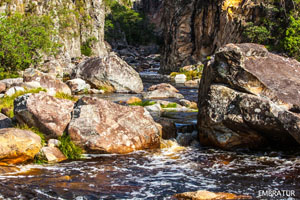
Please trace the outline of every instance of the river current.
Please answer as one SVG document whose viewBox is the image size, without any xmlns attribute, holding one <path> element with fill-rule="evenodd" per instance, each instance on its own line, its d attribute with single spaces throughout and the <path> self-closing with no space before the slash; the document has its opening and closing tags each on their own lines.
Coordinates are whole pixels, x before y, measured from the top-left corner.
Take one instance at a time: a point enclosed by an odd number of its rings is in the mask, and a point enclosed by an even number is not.
<svg viewBox="0 0 300 200">
<path fill-rule="evenodd" d="M 172 199 L 172 195 L 188 191 L 207 190 L 215 192 L 228 192 L 238 194 L 250 195 L 255 199 L 276 199 L 274 198 L 258 198 L 259 191 L 272 190 L 290 190 L 295 191 L 296 196 L 290 199 L 300 199 L 300 150 L 286 152 L 271 150 L 256 152 L 244 150 L 233 152 L 204 147 L 181 147 L 174 141 L 165 141 L 163 148 L 152 151 L 140 151 L 125 155 L 104 154 L 98 155 L 85 155 L 85 159 L 74 161 L 68 161 L 56 164 L 36 165 L 29 165 L 19 166 L 19 171 L 0 175 L 0 199 L 75 199 L 79 200 L 114 199 Z M 194 88 L 179 87 L 180 91 L 191 100 L 196 100 L 198 91 Z M 99 97 L 117 101 L 128 99 L 128 95 L 112 95 Z M 192 119 L 187 121 L 192 124 L 196 122 L 196 114 L 191 114 Z M 181 122 L 179 117 L 176 122 Z M 182 119 L 184 125 L 186 120 Z"/>
</svg>

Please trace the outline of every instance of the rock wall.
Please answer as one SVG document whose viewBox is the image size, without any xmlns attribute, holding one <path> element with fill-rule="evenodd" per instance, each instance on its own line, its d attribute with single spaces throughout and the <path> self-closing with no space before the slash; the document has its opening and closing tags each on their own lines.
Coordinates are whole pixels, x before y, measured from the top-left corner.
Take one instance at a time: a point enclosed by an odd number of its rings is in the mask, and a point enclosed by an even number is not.
<svg viewBox="0 0 300 200">
<path fill-rule="evenodd" d="M 256 0 L 252 1 L 248 0 L 165 0 L 163 7 L 162 27 L 164 27 L 164 46 L 162 54 L 161 66 L 161 72 L 166 73 L 173 71 L 177 71 L 180 67 L 191 64 L 194 64 L 211 55 L 220 47 L 225 44 L 240 42 L 242 39 L 242 28 L 244 23 L 248 21 L 256 21 L 262 13 L 262 7 L 261 0 Z"/>
<path fill-rule="evenodd" d="M 87 0 L 83 1 L 63 0 L 13 0 L 9 1 L 0 1 L 0 13 L 8 12 L 33 13 L 40 15 L 45 15 L 43 14 L 51 15 L 55 23 L 55 28 L 59 33 L 59 38 L 56 39 L 62 44 L 60 58 L 66 63 L 71 63 L 71 59 L 82 56 L 80 48 L 82 43 L 91 38 L 96 39 L 92 46 L 93 54 L 95 56 L 102 56 L 107 54 L 106 46 L 104 40 L 105 7 L 102 0 Z"/>
</svg>

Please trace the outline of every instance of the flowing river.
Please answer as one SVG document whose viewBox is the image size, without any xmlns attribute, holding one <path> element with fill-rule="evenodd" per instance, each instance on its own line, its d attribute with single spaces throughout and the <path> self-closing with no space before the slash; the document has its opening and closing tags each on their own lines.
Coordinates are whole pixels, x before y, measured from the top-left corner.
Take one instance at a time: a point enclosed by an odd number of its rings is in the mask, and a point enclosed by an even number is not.
<svg viewBox="0 0 300 200">
<path fill-rule="evenodd" d="M 0 175 L 0 199 L 76 199 L 80 200 L 113 199 L 172 199 L 172 195 L 188 191 L 205 190 L 217 192 L 229 192 L 239 194 L 252 195 L 255 200 L 261 190 L 292 190 L 300 196 L 300 150 L 285 152 L 272 150 L 259 152 L 253 152 L 245 150 L 230 152 L 204 147 L 197 148 L 191 147 L 181 147 L 174 141 L 165 141 L 161 149 L 150 151 L 140 151 L 125 155 L 104 154 L 100 155 L 85 155 L 86 159 L 65 162 L 56 164 L 19 166 L 19 171 Z M 176 119 L 178 126 L 184 124 L 192 124 L 196 122 L 196 113 L 188 115 L 182 115 Z M 197 89 L 193 88 L 179 87 L 181 93 L 191 100 L 197 100 Z M 128 99 L 128 95 L 113 95 L 100 97 L 117 101 Z"/>
</svg>

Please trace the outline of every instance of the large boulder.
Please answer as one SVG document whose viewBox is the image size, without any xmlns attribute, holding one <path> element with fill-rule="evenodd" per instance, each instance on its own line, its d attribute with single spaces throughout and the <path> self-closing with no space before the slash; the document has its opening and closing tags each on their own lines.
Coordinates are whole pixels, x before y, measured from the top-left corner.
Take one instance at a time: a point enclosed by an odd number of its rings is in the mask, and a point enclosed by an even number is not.
<svg viewBox="0 0 300 200">
<path fill-rule="evenodd" d="M 29 68 L 24 71 L 23 78 L 25 83 L 28 82 L 38 82 L 42 88 L 43 88 L 47 89 L 48 93 L 53 95 L 58 92 L 60 92 L 71 95 L 71 90 L 68 86 L 68 85 L 64 83 L 60 80 L 55 77 L 48 74 L 44 73 L 32 68 Z"/>
<path fill-rule="evenodd" d="M 0 129 L 0 165 L 3 164 L 3 165 L 10 164 L 15 164 L 22 163 L 28 160 L 32 160 L 36 154 L 40 151 L 41 145 L 41 138 L 37 135 L 31 131 L 12 128 L 8 128 L 6 129 Z"/>
<path fill-rule="evenodd" d="M 267 144 L 275 146 L 289 147 L 300 144 L 300 95 L 299 91 L 300 85 L 299 79 L 300 75 L 300 63 L 295 60 L 279 56 L 268 52 L 263 46 L 255 44 L 229 44 L 219 49 L 215 56 L 215 60 L 210 63 L 205 67 L 199 90 L 199 107 L 198 124 L 200 140 L 203 144 L 207 144 L 214 145 L 226 149 L 230 149 L 240 147 L 247 147 L 254 148 L 263 147 Z"/>
<path fill-rule="evenodd" d="M 76 104 L 68 130 L 71 139 L 78 145 L 82 147 L 88 152 L 92 152 L 121 153 L 119 154 L 128 153 L 137 150 L 158 148 L 160 144 L 160 137 L 161 131 L 159 126 L 155 123 L 150 115 L 143 107 L 137 106 L 122 106 L 106 100 L 88 97 L 82 97 Z"/>
<path fill-rule="evenodd" d="M 112 87 L 115 92 L 139 93 L 143 91 L 143 86 L 142 81 L 138 73 L 130 66 L 124 61 L 115 54 L 111 52 L 108 56 L 92 58 L 78 65 L 73 74 L 72 77 L 76 78 L 80 78 L 88 82 L 91 86 L 95 88 Z"/>
<path fill-rule="evenodd" d="M 74 103 L 72 101 L 63 99 L 59 99 L 42 92 L 35 94 L 26 94 L 15 99 L 14 104 L 14 112 L 15 116 L 19 123 L 26 124 L 31 127 L 31 126 L 36 127 L 44 133 L 46 134 L 47 138 L 62 136 L 65 130 L 71 119 L 71 113 L 73 110 Z"/>
</svg>

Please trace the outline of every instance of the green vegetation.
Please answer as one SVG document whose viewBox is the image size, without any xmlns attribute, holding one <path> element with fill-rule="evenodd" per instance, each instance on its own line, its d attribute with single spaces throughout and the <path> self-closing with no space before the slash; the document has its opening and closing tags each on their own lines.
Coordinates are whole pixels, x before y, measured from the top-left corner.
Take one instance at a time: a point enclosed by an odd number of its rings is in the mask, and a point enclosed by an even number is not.
<svg viewBox="0 0 300 200">
<path fill-rule="evenodd" d="M 46 90 L 42 88 L 35 88 L 37 89 L 32 89 L 23 91 L 19 91 L 14 94 L 15 95 L 10 96 L 6 96 L 0 99 L 0 112 L 3 108 L 7 109 L 7 113 L 6 111 L 7 116 L 11 117 L 11 119 L 14 115 L 14 111 L 13 113 L 14 107 L 14 102 L 15 98 L 16 98 L 25 94 L 30 93 L 38 93 L 42 91 L 45 91 L 46 93 Z"/>
<path fill-rule="evenodd" d="M 11 78 L 16 78 L 20 77 L 19 73 L 17 72 L 12 72 L 4 71 L 4 68 L 0 68 L 0 80 Z"/>
<path fill-rule="evenodd" d="M 50 17 L 46 15 L 41 16 L 29 15 L 25 15 L 17 13 L 12 15 L 0 15 L 0 72 L 2 77 L 10 77 L 10 74 L 16 75 L 19 70 L 23 70 L 27 68 L 32 65 L 37 65 L 41 60 L 42 54 L 51 55 L 56 54 L 59 46 L 58 43 L 52 41 L 52 37 L 56 35 L 56 33 L 54 30 L 53 23 Z"/>
<path fill-rule="evenodd" d="M 266 46 L 269 50 L 287 54 L 290 56 L 294 57 L 300 61 L 300 18 L 299 14 L 300 8 L 300 0 L 271 0 L 264 4 L 264 17 L 261 17 L 259 22 L 246 24 L 245 29 L 243 34 L 247 42 L 252 42 L 262 44 Z"/>
<path fill-rule="evenodd" d="M 105 23 L 105 39 L 110 42 L 116 40 L 123 38 L 123 34 L 125 34 L 125 37 L 128 43 L 132 45 L 139 44 L 148 44 L 154 42 L 158 42 L 159 39 L 153 34 L 154 30 L 154 26 L 149 23 L 145 15 L 139 13 L 130 8 L 131 4 L 131 0 L 123 0 L 120 5 L 117 0 L 105 0 L 106 6 L 110 9 L 111 13 L 106 16 Z"/>
<path fill-rule="evenodd" d="M 65 99 L 69 100 L 74 101 L 74 102 L 78 100 L 78 98 L 68 94 L 61 92 L 57 92 L 55 95 L 55 97 L 61 99 Z"/>
<path fill-rule="evenodd" d="M 166 105 L 161 105 L 161 108 L 177 108 L 177 103 L 169 103 Z"/>
<path fill-rule="evenodd" d="M 89 38 L 87 41 L 86 41 L 82 43 L 81 48 L 81 53 L 86 56 L 91 56 L 93 54 L 92 49 L 92 43 L 97 42 L 97 39 L 94 37 Z"/>
<path fill-rule="evenodd" d="M 37 154 L 34 158 L 34 159 L 33 163 L 36 164 L 40 165 L 45 164 L 49 163 L 48 162 L 47 158 L 46 157 L 43 153 L 42 154 L 41 152 Z"/>
<path fill-rule="evenodd" d="M 43 133 L 41 132 L 40 131 L 38 128 L 34 127 L 30 127 L 26 124 L 19 125 L 19 124 L 15 127 L 23 130 L 28 130 L 33 132 L 39 136 L 40 136 L 41 140 L 41 144 L 43 147 L 46 143 L 45 137 Z"/>
<path fill-rule="evenodd" d="M 201 78 L 204 66 L 205 65 L 198 65 L 200 66 L 196 66 L 196 70 L 191 71 L 185 70 L 182 68 L 178 71 L 180 72 L 173 72 L 169 75 L 173 78 L 175 78 L 176 75 L 182 74 L 186 75 L 188 81 L 189 80 L 197 79 Z"/>
<path fill-rule="evenodd" d="M 71 140 L 70 136 L 65 133 L 64 132 L 63 136 L 59 137 L 59 140 L 61 143 L 59 147 L 59 148 L 64 155 L 69 159 L 78 159 L 82 158 L 82 156 L 83 150 L 79 147 L 74 144 Z"/>
<path fill-rule="evenodd" d="M 136 102 L 128 105 L 133 106 L 143 106 L 141 107 L 150 106 L 156 104 L 156 102 L 152 101 L 150 101 L 146 100 L 148 101 Z"/>
</svg>

